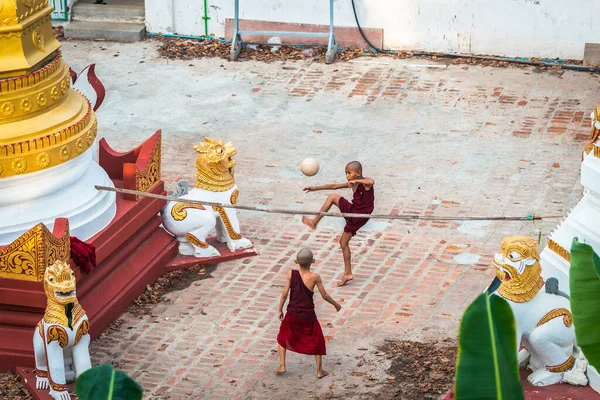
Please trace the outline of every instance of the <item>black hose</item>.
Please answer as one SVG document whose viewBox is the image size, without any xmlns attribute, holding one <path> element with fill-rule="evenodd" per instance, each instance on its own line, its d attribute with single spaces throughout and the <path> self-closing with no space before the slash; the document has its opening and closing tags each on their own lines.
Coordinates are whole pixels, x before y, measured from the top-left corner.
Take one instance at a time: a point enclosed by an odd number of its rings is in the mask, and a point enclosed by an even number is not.
<svg viewBox="0 0 600 400">
<path fill-rule="evenodd" d="M 368 39 L 364 33 L 360 25 L 357 15 L 354 0 L 351 0 L 356 23 L 360 33 L 365 42 L 378 53 L 391 54 L 394 52 L 380 49 L 372 44 Z"/>
<path fill-rule="evenodd" d="M 411 56 L 418 56 L 448 58 L 467 58 L 503 62 L 523 64 L 536 66 L 555 67 L 561 67 L 562 69 L 579 71 L 596 73 L 600 73 L 600 67 L 575 65 L 571 64 L 562 64 L 539 61 L 524 60 L 490 56 L 483 56 L 464 54 L 441 53 L 421 52 L 411 52 Z M 378 53 L 389 54 L 395 54 L 395 52 L 388 50 L 384 50 L 377 47 L 370 42 L 364 33 L 357 16 L 354 0 L 351 0 L 354 15 L 357 26 L 362 37 L 367 44 Z"/>
</svg>

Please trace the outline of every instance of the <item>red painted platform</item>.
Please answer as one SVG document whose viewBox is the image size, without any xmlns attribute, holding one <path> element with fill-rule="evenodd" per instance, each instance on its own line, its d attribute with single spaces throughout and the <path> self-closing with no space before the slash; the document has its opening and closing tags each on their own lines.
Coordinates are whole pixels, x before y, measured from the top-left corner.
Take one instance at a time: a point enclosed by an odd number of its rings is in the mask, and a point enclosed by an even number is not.
<svg viewBox="0 0 600 400">
<path fill-rule="evenodd" d="M 158 213 L 165 203 L 163 200 L 144 198 L 139 201 L 128 201 L 117 195 L 117 214 L 109 226 L 87 241 L 96 247 L 97 267 L 87 275 L 83 275 L 79 267 L 71 265 L 76 274 L 78 298 L 90 320 L 90 333 L 93 339 L 106 329 L 131 303 L 135 299 L 145 291 L 147 285 L 153 283 L 164 271 L 165 265 L 177 255 L 177 244 L 174 238 L 164 231 L 160 226 L 162 221 Z M 7 279 L 0 278 L 0 372 L 15 370 L 15 366 L 34 367 L 32 336 L 35 326 L 42 317 L 46 306 L 46 299 L 42 282 Z M 162 181 L 150 191 L 159 194 L 165 194 Z M 118 187 L 121 182 L 114 182 Z"/>
<path fill-rule="evenodd" d="M 521 380 L 526 400 L 600 400 L 600 395 L 589 386 L 583 387 L 578 387 L 566 384 L 560 384 L 543 387 L 534 386 L 529 383 L 526 378 L 532 372 L 529 370 L 520 370 Z M 453 395 L 453 389 L 446 396 L 443 400 L 451 400 L 455 399 Z"/>
<path fill-rule="evenodd" d="M 16 370 L 16 374 L 20 376 L 22 384 L 29 392 L 35 400 L 54 400 L 49 394 L 49 390 L 39 390 L 35 388 L 36 382 L 36 377 L 35 379 L 34 369 L 29 368 L 17 367 Z M 72 395 L 70 399 L 75 400 L 80 399 L 76 396 L 74 396 L 75 390 L 75 383 L 71 383 L 66 385 Z"/>
<path fill-rule="evenodd" d="M 216 257 L 197 258 L 192 256 L 177 255 L 174 259 L 170 261 L 164 269 L 169 272 L 180 269 L 185 269 L 198 264 L 206 264 L 210 265 L 251 256 L 259 255 L 253 247 L 232 252 L 228 249 L 225 243 L 221 243 L 216 240 L 217 237 L 207 238 L 207 243 L 219 250 L 220 256 Z"/>
</svg>

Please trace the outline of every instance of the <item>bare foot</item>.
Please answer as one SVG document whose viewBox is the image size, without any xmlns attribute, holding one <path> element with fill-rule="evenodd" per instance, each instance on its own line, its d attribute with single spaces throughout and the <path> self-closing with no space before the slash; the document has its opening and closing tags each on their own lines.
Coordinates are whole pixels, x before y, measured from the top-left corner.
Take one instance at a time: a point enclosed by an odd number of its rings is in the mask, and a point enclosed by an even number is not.
<svg viewBox="0 0 600 400">
<path fill-rule="evenodd" d="M 316 229 L 316 226 L 312 219 L 306 216 L 303 216 L 302 218 L 302 222 L 306 225 L 313 229 Z"/>
<path fill-rule="evenodd" d="M 286 373 L 286 371 L 285 367 L 281 367 L 277 369 L 276 368 L 275 373 L 277 375 L 282 375 Z"/>
<path fill-rule="evenodd" d="M 351 274 L 347 275 L 345 274 L 340 282 L 337 283 L 338 288 L 339 287 L 343 286 L 348 282 L 353 280 L 354 278 L 355 277 Z"/>
<path fill-rule="evenodd" d="M 329 375 L 329 373 L 328 372 L 323 370 L 319 375 L 319 372 L 317 376 L 318 378 L 319 379 L 320 379 L 324 377 Z"/>
</svg>

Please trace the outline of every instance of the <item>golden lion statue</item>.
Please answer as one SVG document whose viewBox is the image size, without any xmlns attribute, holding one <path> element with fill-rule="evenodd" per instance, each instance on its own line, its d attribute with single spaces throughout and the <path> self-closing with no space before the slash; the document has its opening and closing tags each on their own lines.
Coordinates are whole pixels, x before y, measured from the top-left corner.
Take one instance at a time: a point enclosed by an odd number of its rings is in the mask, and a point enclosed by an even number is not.
<svg viewBox="0 0 600 400">
<path fill-rule="evenodd" d="M 44 287 L 47 298 L 47 306 L 43 318 L 37 325 L 33 336 L 36 370 L 36 389 L 50 389 L 50 396 L 57 400 L 70 400 L 70 395 L 66 385 L 67 381 L 72 381 L 82 373 L 91 368 L 91 362 L 89 352 L 90 337 L 89 332 L 89 322 L 84 310 L 78 302 L 76 295 L 76 283 L 75 274 L 67 263 L 58 260 L 46 269 L 44 276 Z"/>
<path fill-rule="evenodd" d="M 222 140 L 213 140 L 205 137 L 205 142 L 194 147 L 198 153 L 196 164 L 196 188 L 188 190 L 188 182 L 178 182 L 178 189 L 174 195 L 182 201 L 169 201 L 162 211 L 164 228 L 179 241 L 179 254 L 201 257 L 219 256 L 220 254 L 215 248 L 207 243 L 206 237 L 212 230 L 216 228 L 217 240 L 222 243 L 226 243 L 230 251 L 234 251 L 252 247 L 252 243 L 241 235 L 236 210 L 219 206 L 205 207 L 201 205 L 186 203 L 185 199 L 202 200 L 215 203 L 236 205 L 239 192 L 234 177 L 235 162 L 232 158 L 237 152 L 231 143 L 223 144 Z"/>
<path fill-rule="evenodd" d="M 518 345 L 523 344 L 523 349 L 519 351 L 519 367 L 527 366 L 534 372 L 527 377 L 530 383 L 537 386 L 546 386 L 563 381 L 575 385 L 587 385 L 586 371 L 587 363 L 576 347 L 569 296 L 558 290 L 558 280 L 554 278 L 543 279 L 536 239 L 524 236 L 513 236 L 504 238 L 499 253 L 495 255 L 493 262 L 496 269 L 496 278 L 488 290 L 495 295 L 499 295 L 508 301 L 515 317 L 516 323 Z"/>
</svg>

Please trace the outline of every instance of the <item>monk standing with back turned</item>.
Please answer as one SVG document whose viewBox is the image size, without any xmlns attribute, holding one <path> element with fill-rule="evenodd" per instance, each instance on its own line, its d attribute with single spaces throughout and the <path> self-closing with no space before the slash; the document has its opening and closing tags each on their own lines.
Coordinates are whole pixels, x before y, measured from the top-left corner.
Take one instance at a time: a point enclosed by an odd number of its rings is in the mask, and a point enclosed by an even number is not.
<svg viewBox="0 0 600 400">
<path fill-rule="evenodd" d="M 317 367 L 317 377 L 321 378 L 329 374 L 322 369 L 322 356 L 326 354 L 326 347 L 323 333 L 315 312 L 313 300 L 313 289 L 317 287 L 323 299 L 333 305 L 338 312 L 341 307 L 336 301 L 329 296 L 323 286 L 320 275 L 310 271 L 310 267 L 314 261 L 312 252 L 307 248 L 303 248 L 298 252 L 296 262 L 300 266 L 299 270 L 291 270 L 288 274 L 286 285 L 283 291 L 279 305 L 279 319 L 282 321 L 277 339 L 280 359 L 280 365 L 275 374 L 280 375 L 286 373 L 286 366 L 285 362 L 286 350 L 308 355 L 315 355 Z M 290 299 L 284 318 L 283 308 L 289 293 Z"/>
</svg>

